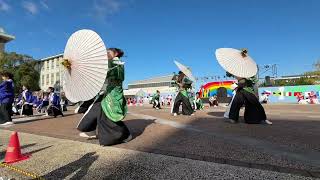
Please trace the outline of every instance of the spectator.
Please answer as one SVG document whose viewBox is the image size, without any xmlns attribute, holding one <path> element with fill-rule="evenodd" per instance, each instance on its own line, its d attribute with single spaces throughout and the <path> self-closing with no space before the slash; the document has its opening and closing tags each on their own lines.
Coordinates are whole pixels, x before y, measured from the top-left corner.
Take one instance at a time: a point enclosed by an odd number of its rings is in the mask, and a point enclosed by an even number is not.
<svg viewBox="0 0 320 180">
<path fill-rule="evenodd" d="M 23 88 L 22 86 L 23 91 L 21 95 L 21 99 L 19 103 L 21 106 L 21 113 L 19 114 L 29 116 L 33 115 L 33 98 L 32 93 L 29 89 L 27 85 L 23 85 Z"/>
<path fill-rule="evenodd" d="M 63 111 L 67 111 L 68 100 L 67 99 L 64 92 L 62 92 L 61 95 L 61 100 L 60 103 L 62 112 Z"/>
<path fill-rule="evenodd" d="M 11 73 L 5 72 L 0 74 L 2 75 L 1 76 L 3 81 L 0 85 L 0 125 L 4 126 L 8 125 L 12 125 L 12 117 L 11 119 L 12 113 L 12 105 L 14 101 L 14 91 L 13 76 Z"/>
<path fill-rule="evenodd" d="M 52 116 L 57 117 L 59 115 L 64 116 L 61 110 L 60 101 L 60 99 L 58 95 L 54 92 L 54 88 L 53 87 L 49 87 L 48 89 L 49 97 L 49 105 L 47 109 L 47 116 Z"/>
<path fill-rule="evenodd" d="M 209 99 L 209 103 L 210 107 L 212 106 L 215 107 L 213 106 L 218 106 L 218 102 L 217 97 L 215 94 L 213 97 L 212 95 Z"/>
</svg>

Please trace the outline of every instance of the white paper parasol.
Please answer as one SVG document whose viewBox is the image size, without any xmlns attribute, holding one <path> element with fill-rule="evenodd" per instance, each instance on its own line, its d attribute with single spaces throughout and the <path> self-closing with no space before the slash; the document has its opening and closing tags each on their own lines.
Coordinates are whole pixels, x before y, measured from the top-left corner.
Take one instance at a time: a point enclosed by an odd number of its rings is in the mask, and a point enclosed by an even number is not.
<svg viewBox="0 0 320 180">
<path fill-rule="evenodd" d="M 189 79 L 195 82 L 196 80 L 193 76 L 191 71 L 190 68 L 187 67 L 176 61 L 174 61 L 174 62 L 180 70 L 181 71 L 189 78 L 191 78 Z"/>
<path fill-rule="evenodd" d="M 64 60 L 62 64 L 64 65 L 63 74 L 64 72 L 64 79 L 63 88 L 65 92 L 66 97 L 72 102 L 86 101 L 91 99 L 95 97 L 103 87 L 106 77 L 108 69 L 108 64 L 107 51 L 104 43 L 98 34 L 91 30 L 80 30 L 71 35 L 66 45 L 64 53 Z"/>
<path fill-rule="evenodd" d="M 234 75 L 238 77 L 248 78 L 256 75 L 258 70 L 257 65 L 253 59 L 247 54 L 247 50 L 240 51 L 240 50 L 229 48 L 221 48 L 216 50 L 215 54 L 217 59 L 219 63 L 225 70 Z"/>
</svg>

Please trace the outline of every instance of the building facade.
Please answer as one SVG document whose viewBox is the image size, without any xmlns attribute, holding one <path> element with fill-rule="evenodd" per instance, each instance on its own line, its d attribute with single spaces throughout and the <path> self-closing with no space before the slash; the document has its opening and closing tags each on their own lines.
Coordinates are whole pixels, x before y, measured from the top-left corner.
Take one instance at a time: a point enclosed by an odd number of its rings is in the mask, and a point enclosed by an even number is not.
<svg viewBox="0 0 320 180">
<path fill-rule="evenodd" d="M 4 29 L 0 27 L 0 53 L 3 53 L 5 50 L 5 44 L 15 39 L 15 37 L 11 35 L 5 33 Z"/>
<path fill-rule="evenodd" d="M 177 89 L 174 85 L 174 81 L 172 79 L 174 75 L 172 74 L 170 75 L 155 77 L 148 79 L 136 81 L 128 84 L 128 89 L 124 91 L 124 95 L 127 97 L 133 96 L 137 96 L 137 93 L 140 94 L 144 93 L 144 96 L 149 96 L 154 94 L 158 90 L 159 90 L 161 94 L 168 94 L 172 95 L 176 93 Z"/>
<path fill-rule="evenodd" d="M 39 71 L 40 76 L 40 80 L 39 85 L 42 90 L 46 90 L 49 87 L 54 87 L 56 91 L 60 92 L 60 91 L 64 90 L 62 89 L 63 67 L 61 63 L 63 59 L 63 54 L 59 54 L 54 56 L 44 58 L 39 61 L 37 66 L 37 70 Z"/>
</svg>

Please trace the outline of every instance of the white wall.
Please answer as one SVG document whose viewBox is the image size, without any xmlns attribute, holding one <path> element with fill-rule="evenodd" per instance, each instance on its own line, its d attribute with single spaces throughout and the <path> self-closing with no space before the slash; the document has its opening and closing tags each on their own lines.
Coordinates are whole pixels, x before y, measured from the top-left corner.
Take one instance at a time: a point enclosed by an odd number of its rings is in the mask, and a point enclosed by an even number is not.
<svg viewBox="0 0 320 180">
<path fill-rule="evenodd" d="M 42 90 L 46 90 L 49 86 L 59 88 L 56 90 L 61 90 L 62 88 L 62 82 L 63 68 L 61 64 L 63 57 L 61 56 L 59 57 L 57 57 L 49 59 L 42 61 L 38 62 L 40 63 L 40 80 L 39 85 Z"/>
<path fill-rule="evenodd" d="M 176 87 L 171 87 L 164 86 L 160 87 L 156 87 L 142 88 L 135 88 L 129 89 L 133 91 L 135 90 L 139 91 L 141 89 L 148 95 L 150 94 L 151 95 L 155 94 L 157 90 L 159 90 L 161 94 L 168 94 L 172 93 L 172 94 L 176 93 L 177 89 Z"/>
</svg>

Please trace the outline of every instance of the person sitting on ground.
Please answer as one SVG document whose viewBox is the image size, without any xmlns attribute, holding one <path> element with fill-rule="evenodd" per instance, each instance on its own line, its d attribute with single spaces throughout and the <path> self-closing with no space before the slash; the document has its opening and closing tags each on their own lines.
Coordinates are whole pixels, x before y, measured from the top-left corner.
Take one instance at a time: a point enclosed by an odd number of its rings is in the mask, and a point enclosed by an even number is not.
<svg viewBox="0 0 320 180">
<path fill-rule="evenodd" d="M 21 105 L 21 113 L 20 113 L 22 116 L 27 115 L 25 116 L 29 116 L 33 115 L 33 98 L 32 93 L 29 89 L 28 85 L 24 84 L 22 88 L 23 92 L 21 94 L 21 98 L 19 103 L 17 103 Z"/>
<path fill-rule="evenodd" d="M 49 94 L 47 92 L 43 92 L 41 98 L 42 96 L 40 104 L 36 107 L 38 108 L 36 108 L 37 112 L 42 113 L 47 113 L 47 108 L 49 105 Z"/>
<path fill-rule="evenodd" d="M 211 108 L 212 105 L 214 108 L 214 106 L 218 106 L 218 102 L 217 97 L 216 95 L 212 96 L 211 96 L 209 100 L 209 104 Z"/>
<path fill-rule="evenodd" d="M 47 109 L 47 116 L 52 116 L 57 117 L 59 115 L 64 116 L 61 110 L 60 101 L 60 99 L 58 95 L 54 92 L 54 88 L 53 87 L 49 87 L 48 89 L 49 97 L 49 105 Z"/>
<path fill-rule="evenodd" d="M 32 102 L 33 108 L 37 108 L 40 103 L 41 103 L 41 99 L 39 99 L 39 93 L 41 92 L 35 92 L 32 99 L 34 100 Z"/>
<path fill-rule="evenodd" d="M 203 110 L 204 106 L 202 100 L 201 100 L 199 92 L 196 93 L 195 105 L 195 109 L 198 110 Z"/>
<path fill-rule="evenodd" d="M 261 101 L 259 101 L 263 104 L 267 104 L 268 102 L 268 94 L 263 92 L 262 94 L 261 92 L 262 97 L 261 95 Z"/>
<path fill-rule="evenodd" d="M 64 92 L 62 92 L 61 95 L 61 100 L 60 103 L 62 112 L 63 111 L 67 111 L 68 100 L 67 99 Z"/>
<path fill-rule="evenodd" d="M 40 113 L 38 112 L 40 112 L 38 107 L 40 106 L 43 100 L 43 92 L 41 91 L 40 90 L 37 94 L 36 99 L 34 103 L 34 108 L 35 106 L 36 112 Z"/>
</svg>

